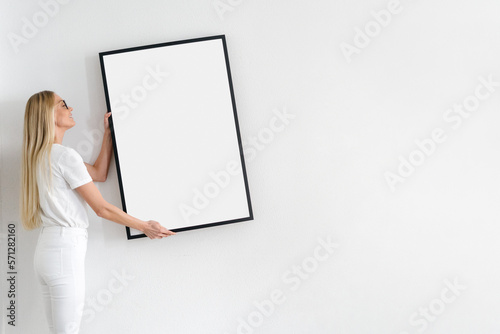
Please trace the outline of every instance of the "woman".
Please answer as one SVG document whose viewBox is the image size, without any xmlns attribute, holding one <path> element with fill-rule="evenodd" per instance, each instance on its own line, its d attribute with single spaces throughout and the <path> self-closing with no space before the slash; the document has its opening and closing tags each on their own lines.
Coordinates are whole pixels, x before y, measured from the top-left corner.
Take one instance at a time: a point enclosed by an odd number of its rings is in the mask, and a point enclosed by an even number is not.
<svg viewBox="0 0 500 334">
<path fill-rule="evenodd" d="M 141 231 L 152 239 L 159 239 L 175 234 L 155 221 L 143 221 L 133 217 L 104 200 L 93 181 L 105 182 L 111 158 L 111 137 L 108 120 L 111 113 L 106 114 L 104 120 L 104 136 L 101 151 L 94 165 L 84 163 L 82 158 L 74 149 L 61 145 L 65 131 L 76 125 L 71 113 L 73 108 L 68 107 L 63 99 L 52 91 L 43 91 L 32 96 L 27 102 L 24 121 L 21 194 L 20 199 L 21 219 L 25 229 L 30 230 L 41 227 L 34 259 L 34 268 L 41 287 L 50 333 L 78 333 L 83 311 L 85 287 L 84 262 L 87 245 L 87 235 L 88 219 L 85 206 L 85 202 L 93 209 L 98 216 Z"/>
</svg>

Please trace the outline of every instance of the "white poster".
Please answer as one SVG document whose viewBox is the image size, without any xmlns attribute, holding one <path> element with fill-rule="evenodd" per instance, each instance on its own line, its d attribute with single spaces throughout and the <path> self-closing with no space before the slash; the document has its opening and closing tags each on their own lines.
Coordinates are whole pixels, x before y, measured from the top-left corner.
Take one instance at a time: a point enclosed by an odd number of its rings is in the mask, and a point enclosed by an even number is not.
<svg viewBox="0 0 500 334">
<path fill-rule="evenodd" d="M 253 219 L 249 190 L 244 161 L 226 45 L 224 35 L 132 48 L 99 53 L 108 107 L 112 113 L 111 127 L 123 209 L 129 214 L 143 220 L 155 220 L 175 232 L 249 220 Z M 141 232 L 127 227 L 127 235 L 129 239 L 146 236 Z"/>
</svg>

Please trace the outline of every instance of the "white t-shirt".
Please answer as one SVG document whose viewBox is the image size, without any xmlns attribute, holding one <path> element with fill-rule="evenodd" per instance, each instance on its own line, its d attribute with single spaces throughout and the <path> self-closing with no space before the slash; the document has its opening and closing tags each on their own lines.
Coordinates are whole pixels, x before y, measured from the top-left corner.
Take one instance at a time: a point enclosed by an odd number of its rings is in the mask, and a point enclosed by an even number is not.
<svg viewBox="0 0 500 334">
<path fill-rule="evenodd" d="M 75 189 L 76 188 L 92 181 L 81 156 L 74 149 L 55 143 L 53 143 L 51 153 L 52 179 L 52 191 L 51 193 L 42 178 L 39 170 L 37 175 L 40 201 L 42 226 L 58 226 L 88 228 L 88 220 L 86 202 Z"/>
</svg>

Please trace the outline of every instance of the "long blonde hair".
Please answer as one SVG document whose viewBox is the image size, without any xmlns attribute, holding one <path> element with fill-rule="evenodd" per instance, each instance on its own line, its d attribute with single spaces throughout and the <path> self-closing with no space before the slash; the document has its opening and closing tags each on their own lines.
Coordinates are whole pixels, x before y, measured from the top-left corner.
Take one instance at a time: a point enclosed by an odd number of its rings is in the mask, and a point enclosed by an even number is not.
<svg viewBox="0 0 500 334">
<path fill-rule="evenodd" d="M 54 122 L 55 102 L 55 94 L 51 91 L 42 91 L 31 96 L 28 101 L 25 109 L 21 166 L 22 170 L 21 181 L 20 206 L 20 213 L 23 227 L 28 230 L 32 230 L 41 226 L 40 206 L 40 202 L 38 186 L 38 174 L 43 176 L 50 190 L 52 186 L 52 167 L 50 163 L 51 148 L 55 138 L 55 126 Z M 40 174 L 36 173 L 40 170 Z"/>
</svg>

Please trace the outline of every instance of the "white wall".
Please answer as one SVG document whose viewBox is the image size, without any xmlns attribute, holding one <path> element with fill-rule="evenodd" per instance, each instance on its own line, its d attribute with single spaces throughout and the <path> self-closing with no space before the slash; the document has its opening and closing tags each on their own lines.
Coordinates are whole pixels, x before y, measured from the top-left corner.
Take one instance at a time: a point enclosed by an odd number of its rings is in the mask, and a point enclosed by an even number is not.
<svg viewBox="0 0 500 334">
<path fill-rule="evenodd" d="M 195 0 L 93 1 L 71 0 L 16 51 L 7 34 L 22 34 L 24 17 L 29 21 L 43 9 L 37 1 L 2 0 L 0 11 L 0 87 L 2 263 L 2 330 L 6 333 L 46 333 L 41 301 L 33 275 L 32 261 L 37 232 L 23 232 L 18 215 L 19 173 L 24 107 L 30 95 L 44 89 L 54 90 L 70 103 L 77 125 L 66 133 L 63 144 L 74 148 L 91 164 L 99 154 L 100 138 L 92 139 L 89 132 L 100 133 L 106 109 L 98 57 L 100 51 L 220 34 L 226 34 L 242 137 L 248 141 L 268 127 L 277 110 L 296 116 L 259 151 L 246 161 L 255 221 L 181 233 L 165 240 L 126 240 L 123 226 L 98 218 L 89 207 L 90 226 L 86 271 L 88 300 L 81 333 L 340 333 L 344 334 L 403 333 L 498 333 L 500 329 L 499 209 L 500 196 L 499 117 L 500 2 L 455 0 L 421 1 L 401 0 L 398 7 L 387 1 L 277 1 Z M 6 223 L 17 223 L 17 309 L 16 328 L 6 325 Z M 387 172 L 397 173 L 401 157 L 425 160 L 392 191 L 385 177 Z M 107 182 L 98 185 L 104 197 L 114 205 L 121 206 L 115 165 L 113 160 Z M 378 29 L 372 13 L 389 7 L 396 12 L 379 33 L 365 41 L 355 29 Z M 441 128 L 441 140 L 429 156 L 423 156 L 415 142 L 427 139 Z M 367 43 L 348 59 L 341 51 L 342 42 L 352 44 Z M 466 102 L 472 110 L 466 118 L 448 109 Z M 331 254 L 322 252 L 319 238 L 338 244 Z M 271 299 L 276 303 L 261 312 L 254 303 Z M 490 92 L 481 84 L 480 77 L 496 81 Z M 214 4 L 233 3 L 220 17 Z M 124 283 L 116 283 L 114 276 L 125 272 Z M 316 249 L 323 262 L 313 259 Z"/>
</svg>

